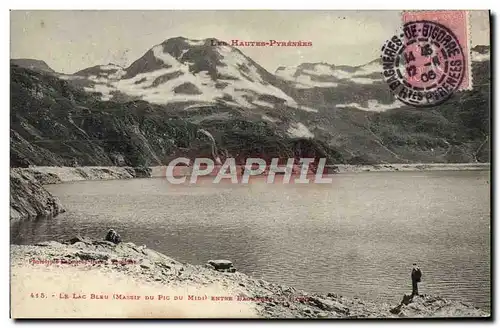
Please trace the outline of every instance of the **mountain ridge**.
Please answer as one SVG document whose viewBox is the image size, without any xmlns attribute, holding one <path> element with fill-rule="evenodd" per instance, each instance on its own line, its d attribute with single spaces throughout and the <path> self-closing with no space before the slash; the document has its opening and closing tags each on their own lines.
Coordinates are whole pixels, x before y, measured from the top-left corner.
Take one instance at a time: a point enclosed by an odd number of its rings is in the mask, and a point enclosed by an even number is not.
<svg viewBox="0 0 500 328">
<path fill-rule="evenodd" d="M 150 49 L 140 58 L 125 68 L 114 64 L 98 65 L 79 71 L 79 75 L 56 74 L 36 68 L 26 69 L 12 62 L 11 67 L 11 140 L 13 165 L 67 165 L 75 159 L 82 165 L 114 165 L 118 157 L 131 166 L 164 164 L 167 159 L 176 154 L 209 154 L 210 142 L 197 135 L 196 129 L 209 130 L 222 149 L 232 156 L 288 156 L 307 152 L 306 145 L 312 146 L 314 154 L 327 154 L 332 162 L 361 164 L 430 162 L 445 163 L 489 161 L 489 47 L 474 48 L 480 59 L 473 62 L 473 75 L 477 85 L 473 90 L 456 93 L 446 104 L 427 110 L 398 105 L 384 83 L 356 83 L 351 79 L 372 74 L 377 60 L 353 68 L 345 75 L 335 76 L 338 86 L 325 88 L 296 88 L 293 84 L 270 73 L 238 49 L 211 46 L 211 39 L 199 40 L 178 38 L 166 40 Z M 318 73 L 338 71 L 346 67 L 320 63 L 321 68 L 305 63 L 300 69 Z M 42 140 L 58 138 L 55 126 L 63 127 L 68 140 L 58 147 Z M 158 103 L 148 101 L 148 96 L 162 100 Z M 119 139 L 123 146 L 105 139 Z M 126 74 L 135 76 L 124 80 Z M 155 60 L 146 64 L 149 57 Z"/>
</svg>

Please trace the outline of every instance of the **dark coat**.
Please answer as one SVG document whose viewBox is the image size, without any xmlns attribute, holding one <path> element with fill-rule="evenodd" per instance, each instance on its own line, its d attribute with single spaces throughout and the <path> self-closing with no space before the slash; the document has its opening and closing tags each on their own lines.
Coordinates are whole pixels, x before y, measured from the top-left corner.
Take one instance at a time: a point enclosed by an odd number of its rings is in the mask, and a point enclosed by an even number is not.
<svg viewBox="0 0 500 328">
<path fill-rule="evenodd" d="M 419 282 L 421 281 L 422 273 L 420 269 L 418 268 L 414 269 L 416 268 L 412 269 L 411 275 L 412 281 Z"/>
</svg>

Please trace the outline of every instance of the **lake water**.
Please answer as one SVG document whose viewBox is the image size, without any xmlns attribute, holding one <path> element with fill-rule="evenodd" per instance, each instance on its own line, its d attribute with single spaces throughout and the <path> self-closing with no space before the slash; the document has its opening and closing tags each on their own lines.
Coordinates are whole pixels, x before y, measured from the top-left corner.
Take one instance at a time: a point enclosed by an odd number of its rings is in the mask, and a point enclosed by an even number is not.
<svg viewBox="0 0 500 328">
<path fill-rule="evenodd" d="M 22 222 L 11 226 L 12 242 L 20 244 L 73 237 L 77 233 L 102 239 L 109 227 L 115 228 L 124 239 L 162 252 L 183 262 L 203 264 L 210 259 L 231 259 L 238 270 L 258 278 L 312 292 L 334 292 L 345 296 L 399 303 L 403 294 L 411 292 L 410 270 L 413 262 L 418 262 L 423 272 L 423 281 L 419 286 L 420 292 L 468 302 L 485 309 L 490 309 L 490 212 L 489 171 L 444 171 L 440 172 L 387 172 L 334 175 L 333 184 L 323 185 L 267 184 L 257 181 L 248 185 L 221 184 L 215 185 L 208 179 L 197 185 L 172 185 L 162 178 L 104 181 L 88 181 L 46 186 L 59 198 L 69 211 L 53 219 Z"/>
</svg>

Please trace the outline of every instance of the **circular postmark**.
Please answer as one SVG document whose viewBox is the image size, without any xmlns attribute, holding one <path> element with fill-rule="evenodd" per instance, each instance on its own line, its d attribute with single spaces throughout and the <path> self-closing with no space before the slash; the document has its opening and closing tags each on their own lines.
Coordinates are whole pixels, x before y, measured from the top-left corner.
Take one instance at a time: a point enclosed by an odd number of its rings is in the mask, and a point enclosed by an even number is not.
<svg viewBox="0 0 500 328">
<path fill-rule="evenodd" d="M 403 33 L 394 36 L 383 45 L 381 59 L 384 79 L 397 99 L 406 104 L 417 107 L 431 107 L 440 104 L 449 98 L 460 86 L 465 74 L 465 56 L 457 38 L 450 29 L 436 22 L 422 20 L 405 23 L 403 29 Z"/>
</svg>

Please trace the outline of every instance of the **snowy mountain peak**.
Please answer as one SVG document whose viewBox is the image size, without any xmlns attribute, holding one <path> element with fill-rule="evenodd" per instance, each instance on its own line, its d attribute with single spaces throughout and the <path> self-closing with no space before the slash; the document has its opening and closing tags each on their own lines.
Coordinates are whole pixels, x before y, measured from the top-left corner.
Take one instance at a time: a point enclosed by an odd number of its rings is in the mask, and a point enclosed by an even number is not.
<svg viewBox="0 0 500 328">
<path fill-rule="evenodd" d="M 84 69 L 75 73 L 74 75 L 84 77 L 91 79 L 111 79 L 115 80 L 119 79 L 125 75 L 124 68 L 120 66 L 115 64 L 110 63 L 105 65 L 98 65 Z"/>
<path fill-rule="evenodd" d="M 334 88 L 340 85 L 353 84 L 372 84 L 382 82 L 381 70 L 381 66 L 378 60 L 374 60 L 364 65 L 354 67 L 343 65 L 334 65 L 322 62 L 320 63 L 303 63 L 295 67 L 279 67 L 275 73 L 280 78 L 293 84 L 295 87 L 303 89 L 316 88 Z"/>
<path fill-rule="evenodd" d="M 80 71 L 72 77 L 64 77 L 69 80 L 78 80 L 81 85 L 83 77 L 88 84 L 83 86 L 88 91 L 101 93 L 103 99 L 110 100 L 116 95 L 125 95 L 134 99 L 141 99 L 154 103 L 163 104 L 177 102 L 225 103 L 231 105 L 248 108 L 275 108 L 275 106 L 298 107 L 295 101 L 276 86 L 276 78 L 236 48 L 226 45 L 214 38 L 199 40 L 188 39 L 183 37 L 176 37 L 164 41 L 154 46 L 128 67 L 124 69 L 116 65 L 99 65 Z"/>
</svg>

